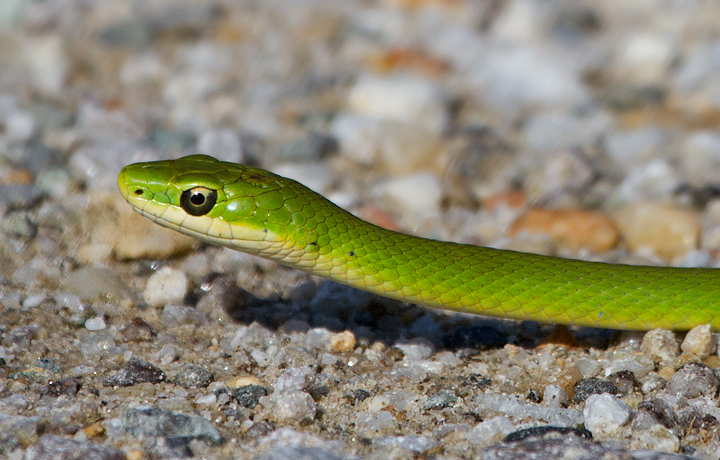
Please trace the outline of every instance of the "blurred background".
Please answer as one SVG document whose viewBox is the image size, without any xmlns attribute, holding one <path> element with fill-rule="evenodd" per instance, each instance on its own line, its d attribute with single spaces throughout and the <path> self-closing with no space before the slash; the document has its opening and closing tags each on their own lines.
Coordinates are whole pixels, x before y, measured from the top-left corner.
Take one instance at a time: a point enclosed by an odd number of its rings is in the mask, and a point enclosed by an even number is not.
<svg viewBox="0 0 720 460">
<path fill-rule="evenodd" d="M 484 0 L 272 1 L 174 1 L 4 0 L 0 5 L 0 184 L 33 183 L 36 193 L 62 197 L 79 190 L 115 193 L 115 177 L 122 165 L 201 152 L 225 160 L 262 166 L 299 180 L 371 221 L 423 235 L 549 253 L 583 249 L 600 252 L 620 246 L 647 258 L 667 262 L 708 264 L 720 246 L 719 209 L 713 208 L 720 171 L 720 37 L 720 6 L 713 2 Z M 539 213 L 517 223 L 529 205 L 546 210 L 600 210 L 601 214 Z M 703 248 L 706 253 L 677 262 L 692 251 Z M 703 218 L 685 213 L 709 207 Z M 639 239 L 659 228 L 664 230 L 649 240 Z M 590 237 L 570 242 L 579 232 Z M 97 262 L 109 254 L 88 258 Z M 5 202 L 5 210 L 19 207 Z"/>
</svg>

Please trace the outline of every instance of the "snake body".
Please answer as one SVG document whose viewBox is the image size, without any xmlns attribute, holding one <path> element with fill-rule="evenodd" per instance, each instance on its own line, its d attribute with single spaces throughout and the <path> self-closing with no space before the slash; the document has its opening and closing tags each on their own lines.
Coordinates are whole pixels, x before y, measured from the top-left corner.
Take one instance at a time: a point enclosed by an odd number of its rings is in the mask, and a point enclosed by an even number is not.
<svg viewBox="0 0 720 460">
<path fill-rule="evenodd" d="M 431 307 L 490 316 L 559 324 L 634 330 L 659 328 L 685 330 L 704 323 L 720 330 L 720 271 L 711 269 L 675 268 L 620 265 L 565 259 L 426 239 L 391 231 L 363 221 L 297 182 L 260 169 L 220 161 L 208 156 L 194 155 L 174 160 L 140 163 L 125 167 L 117 177 L 121 193 L 135 210 L 159 224 L 210 243 L 254 254 L 309 273 L 370 292 Z"/>
</svg>

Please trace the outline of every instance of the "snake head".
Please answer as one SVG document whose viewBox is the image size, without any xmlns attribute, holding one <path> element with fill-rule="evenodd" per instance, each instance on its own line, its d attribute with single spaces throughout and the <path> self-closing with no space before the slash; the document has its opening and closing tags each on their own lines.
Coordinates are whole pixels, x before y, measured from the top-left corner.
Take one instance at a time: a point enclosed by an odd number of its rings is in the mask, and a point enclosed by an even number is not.
<svg viewBox="0 0 720 460">
<path fill-rule="evenodd" d="M 219 161 L 211 157 L 202 155 L 193 155 L 174 160 L 139 163 L 125 167 L 118 176 L 118 185 L 123 196 L 136 211 L 162 225 L 214 244 L 255 252 L 285 241 L 291 221 L 291 213 L 285 205 L 289 198 L 306 189 L 301 185 L 260 169 Z"/>
</svg>

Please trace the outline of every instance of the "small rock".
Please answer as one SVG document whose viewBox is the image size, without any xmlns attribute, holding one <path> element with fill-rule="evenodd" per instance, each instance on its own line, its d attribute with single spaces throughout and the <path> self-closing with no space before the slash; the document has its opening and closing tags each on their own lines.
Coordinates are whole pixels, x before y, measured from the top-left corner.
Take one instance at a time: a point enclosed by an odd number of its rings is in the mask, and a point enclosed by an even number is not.
<svg viewBox="0 0 720 460">
<path fill-rule="evenodd" d="M 675 40 L 667 34 L 642 32 L 636 32 L 625 39 L 621 45 L 621 49 L 614 67 L 614 72 L 618 79 L 631 82 L 637 85 L 658 85 L 665 81 L 666 76 L 678 52 Z"/>
<path fill-rule="evenodd" d="M 76 295 L 83 300 L 93 301 L 99 298 L 109 299 L 129 299 L 133 298 L 133 292 L 121 279 L 115 271 L 109 268 L 98 266 L 92 266 L 79 269 L 62 278 L 60 284 L 62 290 L 70 292 Z"/>
<path fill-rule="evenodd" d="M 558 385 L 547 385 L 544 391 L 542 400 L 544 404 L 551 408 L 558 408 L 565 407 L 569 401 L 568 394 L 563 388 Z"/>
<path fill-rule="evenodd" d="M 408 362 L 416 362 L 428 359 L 434 354 L 435 350 L 434 346 L 427 339 L 419 338 L 415 338 L 408 342 L 401 342 L 394 345 L 394 347 L 402 351 L 404 356 L 403 359 Z"/>
<path fill-rule="evenodd" d="M 253 409 L 259 402 L 260 398 L 268 395 L 269 393 L 268 389 L 259 385 L 247 385 L 233 389 L 233 396 L 241 406 Z"/>
<path fill-rule="evenodd" d="M 633 427 L 643 430 L 648 428 L 652 425 L 659 424 L 669 429 L 674 429 L 677 424 L 677 419 L 675 414 L 669 404 L 661 398 L 654 398 L 641 402 L 638 406 L 633 422 Z M 644 417 L 649 419 L 650 424 L 643 424 L 641 421 Z"/>
<path fill-rule="evenodd" d="M 694 186 L 702 186 L 709 183 L 714 183 L 720 175 L 720 134 L 713 131 L 695 131 L 688 135 L 683 144 L 683 153 L 679 158 L 685 172 L 685 176 Z"/>
<path fill-rule="evenodd" d="M 107 379 L 102 384 L 106 386 L 119 386 L 124 387 L 146 382 L 157 383 L 164 381 L 166 378 L 165 373 L 160 369 L 149 363 L 133 357 L 126 365 L 123 370 Z"/>
<path fill-rule="evenodd" d="M 515 430 L 515 426 L 504 416 L 497 416 L 477 424 L 473 429 L 466 434 L 467 441 L 473 444 L 483 446 L 501 442 L 507 435 Z"/>
<path fill-rule="evenodd" d="M 189 284 L 187 277 L 183 272 L 168 267 L 164 267 L 149 278 L 143 295 L 146 302 L 151 306 L 162 306 L 171 303 L 175 303 L 182 302 L 188 292 Z"/>
<path fill-rule="evenodd" d="M 49 97 L 59 96 L 65 84 L 70 68 L 70 64 L 66 53 L 64 41 L 61 36 L 53 34 L 43 34 L 23 41 L 22 55 L 28 64 L 30 82 L 42 94 Z"/>
<path fill-rule="evenodd" d="M 16 415 L 9 415 L 0 413 L 0 453 L 7 453 L 21 447 L 33 444 L 37 441 L 38 432 L 38 428 L 40 417 L 27 417 Z"/>
<path fill-rule="evenodd" d="M 678 395 L 688 399 L 695 398 L 702 395 L 712 397 L 717 396 L 719 382 L 712 369 L 704 364 L 692 362 L 684 365 L 671 377 L 664 391 L 670 395 Z"/>
<path fill-rule="evenodd" d="M 111 460 L 126 460 L 126 456 L 123 451 L 102 445 L 88 442 L 82 442 L 70 439 L 63 438 L 55 435 L 47 434 L 40 437 L 37 443 L 29 447 L 24 458 L 28 460 L 43 460 L 76 459 Z"/>
<path fill-rule="evenodd" d="M 701 227 L 696 215 L 689 211 L 666 205 L 651 203 L 634 203 L 626 206 L 614 213 L 614 219 L 626 243 L 632 251 L 650 250 L 669 261 L 683 256 L 690 251 L 697 248 Z"/>
<path fill-rule="evenodd" d="M 423 406 L 423 410 L 437 410 L 442 409 L 446 407 L 450 407 L 457 401 L 457 397 L 452 393 L 446 391 L 435 395 L 428 398 Z"/>
<path fill-rule="evenodd" d="M 202 326 L 208 323 L 208 319 L 204 313 L 195 308 L 184 306 L 170 305 L 166 305 L 163 309 L 161 320 L 164 327 L 169 328 L 178 327 L 186 325 Z"/>
<path fill-rule="evenodd" d="M 26 212 L 11 212 L 2 217 L 0 221 L 0 232 L 1 232 L 8 237 L 29 240 L 33 238 L 37 235 L 38 226 L 30 218 Z"/>
<path fill-rule="evenodd" d="M 657 424 L 645 430 L 640 431 L 638 437 L 629 444 L 632 449 L 645 449 L 654 451 L 669 452 L 678 452 L 680 448 L 680 441 L 677 435 L 663 426 Z"/>
<path fill-rule="evenodd" d="M 104 319 L 101 315 L 97 317 L 88 319 L 85 323 L 85 328 L 91 331 L 97 331 L 105 329 L 107 327 Z"/>
<path fill-rule="evenodd" d="M 264 411 L 267 417 L 272 421 L 285 423 L 300 422 L 304 420 L 311 420 L 315 417 L 316 409 L 316 403 L 309 394 L 301 391 L 288 391 L 286 392 L 275 392 L 269 396 L 264 396 L 259 398 L 259 403 L 264 407 Z"/>
<path fill-rule="evenodd" d="M 358 434 L 371 438 L 388 434 L 395 431 L 398 426 L 398 422 L 390 412 L 386 411 L 377 411 L 379 412 L 367 413 L 358 413 L 355 417 L 355 424 Z"/>
<path fill-rule="evenodd" d="M 583 412 L 585 419 L 585 427 L 596 437 L 601 437 L 604 435 L 610 435 L 616 432 L 620 426 L 625 425 L 629 420 L 632 411 L 630 407 L 613 395 L 605 393 L 606 394 L 593 394 L 587 398 Z"/>
<path fill-rule="evenodd" d="M 297 391 L 306 389 L 313 380 L 315 373 L 312 367 L 308 366 L 288 369 L 280 373 L 273 383 L 274 390 L 277 392 L 284 391 Z"/>
<path fill-rule="evenodd" d="M 680 351 L 677 339 L 673 331 L 662 329 L 654 329 L 645 333 L 641 346 L 642 352 L 647 356 L 653 358 L 658 358 L 664 361 L 668 361 L 678 356 Z"/>
<path fill-rule="evenodd" d="M 9 185 L 0 185 L 0 207 L 5 207 L 10 210 L 15 210 L 30 209 L 40 202 L 45 196 L 45 192 L 34 185 L 11 184 Z"/>
<path fill-rule="evenodd" d="M 618 393 L 617 386 L 611 382 L 597 379 L 586 379 L 579 382 L 575 387 L 573 402 L 580 403 L 587 400 L 592 395 L 607 394 L 614 395 Z"/>
<path fill-rule="evenodd" d="M 400 208 L 415 212 L 431 213 L 439 211 L 442 192 L 439 181 L 433 173 L 429 172 L 423 172 L 393 179 L 383 184 L 379 188 L 379 194 L 385 198 L 393 200 Z"/>
<path fill-rule="evenodd" d="M 331 332 L 324 328 L 317 328 L 308 330 L 305 336 L 305 343 L 307 347 L 317 349 L 326 349 L 330 344 Z"/>
<path fill-rule="evenodd" d="M 549 235 L 555 242 L 571 250 L 578 250 L 582 248 L 587 248 L 595 252 L 604 252 L 612 248 L 617 244 L 619 237 L 618 231 L 611 219 L 599 213 L 586 211 L 566 210 L 532 209 L 518 218 L 512 225 L 509 231 L 510 236 L 516 236 L 522 233 L 539 234 Z"/>
<path fill-rule="evenodd" d="M 256 460 L 275 460 L 279 459 L 290 460 L 343 460 L 347 457 L 342 457 L 333 452 L 330 452 L 317 447 L 303 447 L 280 446 L 276 447 L 273 447 L 256 458 Z M 256 423 L 253 427 L 257 425 Z"/>
<path fill-rule="evenodd" d="M 419 77 L 401 76 L 384 78 L 366 75 L 361 77 L 350 91 L 348 105 L 351 111 L 361 115 L 419 125 L 436 133 L 442 133 L 448 121 L 448 115 L 444 99 L 440 92 L 432 82 Z"/>
<path fill-rule="evenodd" d="M 648 163 L 635 166 L 629 171 L 617 190 L 618 198 L 624 202 L 660 201 L 669 199 L 672 195 L 679 187 L 681 183 L 681 179 L 671 164 L 664 160 L 655 160 Z"/>
<path fill-rule="evenodd" d="M 442 150 L 442 140 L 439 134 L 416 125 L 407 124 L 396 122 L 384 122 L 379 127 L 376 138 L 378 157 L 381 164 L 391 175 L 400 176 L 436 169 L 437 160 Z"/>
<path fill-rule="evenodd" d="M 129 322 L 123 325 L 119 330 L 119 335 L 123 341 L 128 342 L 151 341 L 155 333 L 151 326 L 141 318 L 135 317 Z"/>
<path fill-rule="evenodd" d="M 692 354 L 701 358 L 707 357 L 715 352 L 717 347 L 717 342 L 709 324 L 697 326 L 688 332 L 680 347 L 684 353 Z"/>
<path fill-rule="evenodd" d="M 122 415 L 123 426 L 127 432 L 137 437 L 155 437 L 176 438 L 180 437 L 198 439 L 217 445 L 222 444 L 223 440 L 219 432 L 209 421 L 202 417 L 164 410 L 156 408 L 132 408 L 125 411 Z"/>
<path fill-rule="evenodd" d="M 618 393 L 622 395 L 626 395 L 632 393 L 639 385 L 633 373 L 627 370 L 623 370 L 614 373 L 607 376 L 607 380 L 613 384 L 616 385 Z"/>
<path fill-rule="evenodd" d="M 625 168 L 647 162 L 647 161 L 661 156 L 668 144 L 668 140 L 665 132 L 660 129 L 654 128 L 645 128 L 632 131 L 616 131 L 609 134 L 606 141 L 607 154 L 619 165 Z"/>
<path fill-rule="evenodd" d="M 334 334 L 330 337 L 329 350 L 336 352 L 349 352 L 354 350 L 356 341 L 355 335 L 350 331 L 345 331 L 340 333 Z"/>
<path fill-rule="evenodd" d="M 419 435 L 407 435 L 405 436 L 393 436 L 378 438 L 373 441 L 373 445 L 380 446 L 390 446 L 407 450 L 414 453 L 419 454 L 432 450 L 438 447 L 439 443 L 433 439 Z"/>
<path fill-rule="evenodd" d="M 175 383 L 187 389 L 198 389 L 207 387 L 214 379 L 213 373 L 200 366 L 194 365 L 189 365 L 177 375 L 175 379 Z"/>
</svg>

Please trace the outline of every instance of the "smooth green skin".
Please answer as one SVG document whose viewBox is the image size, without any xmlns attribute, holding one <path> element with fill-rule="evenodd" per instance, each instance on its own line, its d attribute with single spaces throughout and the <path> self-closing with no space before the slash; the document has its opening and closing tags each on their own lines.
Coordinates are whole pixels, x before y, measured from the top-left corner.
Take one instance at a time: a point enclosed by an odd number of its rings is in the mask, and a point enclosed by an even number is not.
<svg viewBox="0 0 720 460">
<path fill-rule="evenodd" d="M 572 260 L 425 239 L 387 230 L 361 220 L 298 183 L 260 169 L 219 161 L 207 156 L 195 155 L 176 160 L 134 164 L 122 169 L 118 179 L 120 191 L 136 211 L 162 225 L 211 243 L 251 253 L 312 274 L 383 296 L 433 307 L 483 315 L 560 324 L 634 330 L 664 329 L 686 330 L 701 324 L 709 324 L 716 330 L 720 329 L 720 270 L 619 265 Z M 194 217 L 185 213 L 178 203 L 182 192 L 198 185 L 218 191 L 217 203 L 207 216 Z"/>
</svg>

